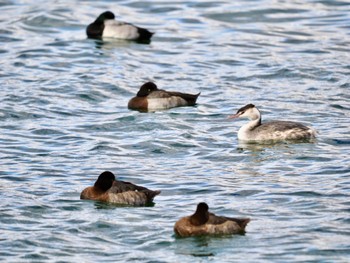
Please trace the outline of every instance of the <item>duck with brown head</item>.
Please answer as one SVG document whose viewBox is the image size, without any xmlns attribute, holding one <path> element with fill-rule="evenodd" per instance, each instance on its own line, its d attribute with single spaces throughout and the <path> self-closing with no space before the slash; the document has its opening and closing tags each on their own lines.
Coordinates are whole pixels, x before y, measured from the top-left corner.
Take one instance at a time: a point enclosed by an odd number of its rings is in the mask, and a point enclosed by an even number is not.
<svg viewBox="0 0 350 263">
<path fill-rule="evenodd" d="M 246 225 L 250 222 L 250 218 L 233 218 L 222 216 L 217 216 L 214 214 L 209 212 L 209 207 L 206 203 L 202 202 L 197 205 L 197 209 L 193 215 L 182 218 L 176 222 L 174 227 L 174 231 L 178 236 L 183 237 L 193 236 L 210 235 L 221 235 L 240 234 L 244 234 Z"/>
<path fill-rule="evenodd" d="M 157 191 L 150 190 L 144 187 L 133 184 L 129 182 L 120 181 L 115 179 L 115 175 L 108 171 L 104 171 L 106 172 L 101 173 L 94 185 L 95 186 L 85 188 L 81 193 L 80 198 L 83 199 L 94 200 L 103 202 L 107 202 L 116 204 L 121 205 L 142 206 L 150 204 L 153 202 L 153 198 L 161 192 Z"/>
<path fill-rule="evenodd" d="M 151 82 L 147 82 L 141 86 L 136 96 L 131 99 L 128 104 L 128 108 L 130 109 L 142 111 L 153 111 L 167 109 L 175 107 L 186 106 L 194 106 L 198 97 L 200 93 L 196 94 L 192 94 L 170 91 L 166 91 L 158 88 L 155 83 Z"/>
</svg>

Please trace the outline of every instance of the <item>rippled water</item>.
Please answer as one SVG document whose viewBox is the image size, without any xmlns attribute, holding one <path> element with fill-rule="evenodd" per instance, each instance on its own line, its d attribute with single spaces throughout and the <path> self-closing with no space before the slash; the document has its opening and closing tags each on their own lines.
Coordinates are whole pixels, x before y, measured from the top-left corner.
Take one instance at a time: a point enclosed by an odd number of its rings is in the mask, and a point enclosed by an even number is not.
<svg viewBox="0 0 350 263">
<path fill-rule="evenodd" d="M 0 184 L 1 210 L 0 260 L 8 262 L 86 262 L 109 261 L 178 262 L 242 262 L 348 262 L 350 251 L 350 135 L 349 128 L 350 106 L 350 3 L 346 1 L 285 1 L 281 0 L 267 1 L 131 1 L 0 1 L 0 62 L 0 153 L 1 161 Z M 254 103 L 262 110 L 264 119 L 284 119 L 300 121 L 311 125 L 319 131 L 319 139 L 314 143 L 263 145 L 244 145 L 237 143 L 236 132 L 245 121 L 227 121 L 227 116 L 248 103 Z M 163 191 L 155 200 L 155 206 L 137 208 L 117 207 L 79 200 L 81 189 L 92 184 L 103 170 L 112 170 L 119 178 Z M 173 225 L 178 218 L 192 213 L 199 201 L 206 201 L 214 213 L 235 216 L 248 216 L 252 218 L 245 236 L 177 239 L 173 234 Z M 85 28 L 97 15 L 106 10 L 114 11 L 123 19 L 157 32 L 150 45 L 119 41 L 100 42 L 85 38 Z M 201 94 L 196 107 L 186 107 L 151 113 L 141 113 L 126 109 L 127 102 L 137 91 L 140 85 L 149 80 L 155 81 L 160 88 Z"/>
</svg>

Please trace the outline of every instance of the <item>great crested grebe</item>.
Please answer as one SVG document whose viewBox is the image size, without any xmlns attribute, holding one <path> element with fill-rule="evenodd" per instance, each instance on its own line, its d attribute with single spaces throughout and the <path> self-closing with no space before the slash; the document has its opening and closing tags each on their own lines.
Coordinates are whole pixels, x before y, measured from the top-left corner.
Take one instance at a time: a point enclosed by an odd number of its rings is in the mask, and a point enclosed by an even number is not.
<svg viewBox="0 0 350 263">
<path fill-rule="evenodd" d="M 300 123 L 288 121 L 274 121 L 262 123 L 261 118 L 261 114 L 259 110 L 252 104 L 248 104 L 238 110 L 236 114 L 229 116 L 229 118 L 247 118 L 251 121 L 241 127 L 238 132 L 238 139 L 244 141 L 272 141 L 295 140 L 302 140 L 311 139 L 316 137 L 316 131 L 312 128 L 304 125 Z"/>
</svg>

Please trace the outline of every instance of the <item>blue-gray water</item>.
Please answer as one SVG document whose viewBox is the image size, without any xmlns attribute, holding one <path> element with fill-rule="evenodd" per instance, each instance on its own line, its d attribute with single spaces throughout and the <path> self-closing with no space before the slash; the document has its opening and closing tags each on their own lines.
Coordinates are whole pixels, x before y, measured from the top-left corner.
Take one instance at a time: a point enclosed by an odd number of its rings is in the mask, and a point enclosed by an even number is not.
<svg viewBox="0 0 350 263">
<path fill-rule="evenodd" d="M 344 0 L 256 1 L 207 0 L 157 1 L 14 1 L 0 1 L 0 145 L 0 262 L 100 262 L 132 261 L 152 262 L 349 262 L 350 251 L 350 3 Z M 311 143 L 252 146 L 238 144 L 236 133 L 244 121 L 229 121 L 227 116 L 248 103 L 254 103 L 262 110 L 264 120 L 275 119 L 299 121 L 313 126 L 319 133 L 318 141 Z M 79 200 L 80 190 L 93 184 L 99 173 L 105 170 L 114 171 L 119 178 L 162 191 L 153 207 L 121 208 Z M 235 216 L 247 216 L 252 219 L 244 236 L 178 239 L 173 236 L 173 225 L 179 217 L 191 214 L 199 201 L 206 201 L 214 213 Z M 119 41 L 107 41 L 102 44 L 86 38 L 84 28 L 105 10 L 112 10 L 121 19 L 147 28 L 156 33 L 150 45 Z M 137 91 L 140 85 L 149 80 L 155 81 L 160 88 L 185 92 L 201 93 L 196 107 L 185 107 L 151 113 L 141 113 L 126 109 L 127 102 Z"/>
</svg>

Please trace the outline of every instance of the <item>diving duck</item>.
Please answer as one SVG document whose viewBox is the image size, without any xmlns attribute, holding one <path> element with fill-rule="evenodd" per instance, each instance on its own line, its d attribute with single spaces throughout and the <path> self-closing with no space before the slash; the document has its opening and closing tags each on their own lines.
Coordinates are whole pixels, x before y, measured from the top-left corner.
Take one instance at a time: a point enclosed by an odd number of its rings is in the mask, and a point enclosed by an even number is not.
<svg viewBox="0 0 350 263">
<path fill-rule="evenodd" d="M 144 28 L 138 27 L 132 24 L 128 23 L 122 22 L 115 20 L 115 16 L 111 11 L 106 11 L 98 16 L 96 20 L 87 27 L 86 32 L 88 37 L 96 39 L 111 38 L 140 41 L 141 42 L 145 41 L 145 42 L 149 41 L 154 33 L 153 33 L 148 30 Z"/>
<path fill-rule="evenodd" d="M 128 108 L 130 109 L 142 111 L 151 111 L 167 109 L 175 107 L 186 106 L 194 106 L 198 97 L 200 93 L 196 94 L 192 94 L 170 91 L 166 91 L 158 88 L 155 83 L 151 82 L 147 82 L 141 86 L 136 96 L 131 99 L 128 104 Z"/>
<path fill-rule="evenodd" d="M 234 218 L 222 216 L 217 216 L 214 214 L 209 212 L 209 208 L 207 204 L 202 202 L 197 205 L 197 209 L 193 215 L 184 217 L 177 221 L 174 227 L 174 231 L 178 236 L 183 237 L 195 236 L 206 235 L 219 235 L 240 234 L 244 234 L 245 232 L 246 225 L 250 222 L 250 218 Z"/>
<path fill-rule="evenodd" d="M 153 200 L 156 195 L 160 194 L 161 191 L 156 191 L 150 190 L 144 187 L 133 184 L 129 182 L 120 181 L 115 179 L 115 176 L 112 172 L 106 171 L 101 173 L 93 186 L 85 188 L 81 193 L 80 199 L 97 200 L 95 201 L 107 202 L 121 205 L 140 206 L 144 206 L 152 203 Z"/>
</svg>

